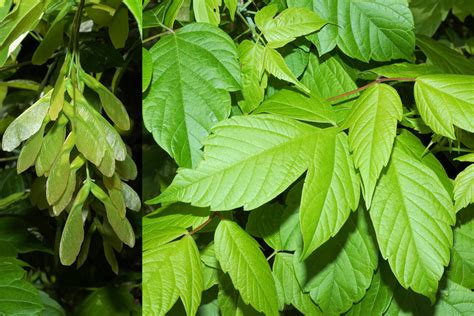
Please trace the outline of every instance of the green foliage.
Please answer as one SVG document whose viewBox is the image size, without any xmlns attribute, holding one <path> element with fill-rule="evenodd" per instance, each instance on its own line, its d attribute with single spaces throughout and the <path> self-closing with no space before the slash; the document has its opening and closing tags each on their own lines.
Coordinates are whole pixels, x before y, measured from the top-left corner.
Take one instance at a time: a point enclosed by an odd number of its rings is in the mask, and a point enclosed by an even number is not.
<svg viewBox="0 0 474 316">
<path fill-rule="evenodd" d="M 146 136 L 147 183 L 155 185 L 148 196 L 149 213 L 144 219 L 144 313 L 160 315 L 171 313 L 241 315 L 268 315 L 300 313 L 306 315 L 397 315 L 401 314 L 450 315 L 473 313 L 472 208 L 474 201 L 474 143 L 473 58 L 468 41 L 474 35 L 467 1 L 395 0 L 354 1 L 290 0 L 237 2 L 229 1 L 150 1 L 143 14 L 149 17 L 145 35 L 144 123 L 150 134 Z M 155 149 L 151 136 L 162 149 Z M 185 244 L 189 252 L 182 254 Z M 229 11 L 221 10 L 224 3 Z"/>
<path fill-rule="evenodd" d="M 8 0 L 0 2 L 0 114 L 3 153 L 0 162 L 0 262 L 1 288 L 0 315 L 61 315 L 75 313 L 80 304 L 89 316 L 94 303 L 92 299 L 83 300 L 90 294 L 89 288 L 119 287 L 129 301 L 120 312 L 125 315 L 138 310 L 130 290 L 140 284 L 139 270 L 140 257 L 132 258 L 141 250 L 124 249 L 123 244 L 134 248 L 138 216 L 126 210 L 141 211 L 141 201 L 134 189 L 124 182 L 137 178 L 137 169 L 132 159 L 132 149 L 126 143 L 138 132 L 133 130 L 135 117 L 130 118 L 125 104 L 136 102 L 136 94 L 123 83 L 136 80 L 129 72 L 137 63 L 132 59 L 141 43 L 134 19 L 129 19 L 129 10 L 141 20 L 141 1 L 79 1 Z M 115 313 L 110 304 L 100 309 L 100 314 Z"/>
<path fill-rule="evenodd" d="M 144 292 L 145 312 L 166 314 L 180 296 L 188 316 L 204 310 L 205 304 L 196 310 L 201 298 L 210 296 L 223 314 L 273 314 L 293 308 L 304 314 L 383 314 L 419 312 L 447 314 L 472 312 L 471 217 L 456 222 L 456 212 L 466 217 L 464 208 L 473 202 L 472 166 L 455 163 L 455 152 L 473 152 L 472 69 L 474 62 L 431 36 L 438 28 L 450 29 L 445 20 L 450 9 L 459 16 L 461 2 L 405 1 L 287 1 L 287 5 L 225 2 L 229 15 L 220 10 L 222 3 L 193 1 L 192 8 L 183 2 L 150 4 L 143 16 L 158 12 L 146 32 L 159 41 L 149 49 L 153 71 L 149 90 L 144 80 L 144 122 L 160 146 L 181 166 L 172 182 L 173 168 L 158 166 L 159 195 L 148 202 L 163 205 L 144 219 L 146 288 Z M 191 257 L 179 254 L 182 245 L 193 241 L 201 251 L 190 251 Z M 416 44 L 423 54 L 415 55 L 415 29 L 428 36 L 417 36 Z M 366 79 L 376 80 L 356 90 L 357 86 Z M 300 48 L 298 60 L 290 54 Z M 469 154 L 458 160 L 472 162 Z M 391 62 L 402 57 L 410 62 Z M 435 305 L 415 293 L 428 297 Z M 185 284 L 192 286 L 183 293 Z"/>
</svg>

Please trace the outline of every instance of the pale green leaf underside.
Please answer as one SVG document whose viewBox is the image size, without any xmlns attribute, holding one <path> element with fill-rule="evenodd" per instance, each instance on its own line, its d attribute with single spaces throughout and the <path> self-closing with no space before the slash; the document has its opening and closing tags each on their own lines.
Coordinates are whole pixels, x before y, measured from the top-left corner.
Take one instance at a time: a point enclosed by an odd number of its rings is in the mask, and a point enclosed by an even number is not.
<svg viewBox="0 0 474 316">
<path fill-rule="evenodd" d="M 194 23 L 186 26 L 174 33 L 164 37 L 149 50 L 154 64 L 152 81 L 148 92 L 144 99 L 143 108 L 143 114 L 145 126 L 153 135 L 158 144 L 172 156 L 180 167 L 195 167 L 201 159 L 201 142 L 208 134 L 210 129 L 215 123 L 228 117 L 230 113 L 231 103 L 228 91 L 234 91 L 240 89 L 240 71 L 236 48 L 230 37 L 221 30 L 209 24 Z"/>
<path fill-rule="evenodd" d="M 215 234 L 215 253 L 218 260 L 223 271 L 228 273 L 235 287 L 240 293 L 244 302 L 251 305 L 258 311 L 271 316 L 278 315 L 278 303 L 276 289 L 273 277 L 269 266 L 256 241 L 234 222 L 226 220 L 220 222 Z"/>
<path fill-rule="evenodd" d="M 453 240 L 451 227 L 454 223 L 454 210 L 450 196 L 433 170 L 407 152 L 399 145 L 397 139 L 386 173 L 382 175 L 375 191 L 370 213 L 376 234 L 379 247 L 383 257 L 388 260 L 392 270 L 401 285 L 431 298 L 435 295 L 439 281 L 449 260 L 449 252 Z M 408 134 L 401 134 L 398 138 L 415 137 Z"/>
<path fill-rule="evenodd" d="M 396 90 L 390 86 L 385 84 L 377 84 L 364 92 L 354 105 L 351 113 L 346 124 L 349 126 L 349 144 L 354 156 L 354 160 L 355 166 L 359 169 L 363 184 L 363 190 L 366 207 L 370 207 L 373 193 L 378 179 L 383 168 L 388 163 L 396 134 L 397 122 L 402 119 L 403 112 L 402 103 Z"/>
<path fill-rule="evenodd" d="M 401 58 L 409 59 L 414 51 L 415 45 L 414 24 L 412 15 L 405 0 L 361 0 L 315 0 L 311 1 L 292 1 L 297 6 L 311 6 L 314 11 L 330 22 L 313 37 L 321 55 L 331 51 L 337 45 L 346 55 L 366 62 L 370 60 L 384 61 Z"/>
<path fill-rule="evenodd" d="M 152 203 L 180 201 L 190 203 L 195 206 L 204 207 L 210 206 L 214 210 L 229 210 L 243 206 L 248 210 L 255 208 L 267 202 L 282 192 L 305 171 L 310 158 L 312 141 L 319 129 L 287 118 L 271 115 L 251 115 L 231 118 L 216 125 L 213 129 L 213 134 L 204 143 L 204 159 L 196 169 L 180 169 L 172 184 L 156 199 L 149 202 Z"/>
<path fill-rule="evenodd" d="M 472 203 L 474 203 L 474 164 L 472 164 L 457 175 L 454 184 L 454 193 L 455 207 L 456 211 L 458 211 Z"/>
<path fill-rule="evenodd" d="M 315 138 L 314 155 L 311 159 L 304 184 L 300 209 L 300 222 L 304 245 L 304 249 L 301 257 L 306 258 L 315 250 L 339 231 L 349 216 L 351 211 L 356 209 L 359 203 L 360 191 L 360 185 L 350 153 L 346 134 L 333 129 L 327 129 L 320 132 Z"/>
<path fill-rule="evenodd" d="M 474 94 L 474 76 L 460 75 L 427 75 L 418 78 L 415 84 L 415 98 L 418 109 L 423 119 L 436 133 L 450 138 L 455 139 L 454 130 L 454 125 L 470 132 L 474 132 Z"/>
<path fill-rule="evenodd" d="M 353 213 L 345 225 L 338 234 L 313 253 L 305 262 L 300 262 L 296 255 L 294 262 L 295 270 L 299 281 L 305 291 L 309 291 L 313 300 L 321 309 L 324 315 L 338 315 L 346 311 L 356 302 L 361 300 L 369 287 L 378 262 L 377 248 L 369 232 L 368 219 L 361 207 L 357 213 Z"/>
</svg>

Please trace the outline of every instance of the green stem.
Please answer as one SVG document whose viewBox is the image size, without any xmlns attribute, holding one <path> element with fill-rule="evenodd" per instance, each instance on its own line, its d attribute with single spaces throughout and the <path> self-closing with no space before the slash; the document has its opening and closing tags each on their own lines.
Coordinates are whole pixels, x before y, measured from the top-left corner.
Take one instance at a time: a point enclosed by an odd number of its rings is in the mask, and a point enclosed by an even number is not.
<svg viewBox="0 0 474 316">
<path fill-rule="evenodd" d="M 0 162 L 14 161 L 15 160 L 19 158 L 19 156 L 11 156 L 13 157 L 0 158 Z"/>
<path fill-rule="evenodd" d="M 446 146 L 439 146 L 434 149 L 433 148 L 433 153 L 440 152 L 461 152 L 470 153 L 474 153 L 474 151 L 473 149 L 465 148 L 458 148 Z"/>
</svg>

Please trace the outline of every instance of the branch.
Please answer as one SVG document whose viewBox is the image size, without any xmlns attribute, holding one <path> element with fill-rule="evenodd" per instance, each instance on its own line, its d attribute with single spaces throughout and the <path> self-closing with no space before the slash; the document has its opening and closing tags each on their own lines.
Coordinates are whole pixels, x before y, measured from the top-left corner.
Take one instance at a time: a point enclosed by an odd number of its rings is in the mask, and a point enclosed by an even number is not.
<svg viewBox="0 0 474 316">
<path fill-rule="evenodd" d="M 331 102 L 357 93 L 367 89 L 372 86 L 379 83 L 394 81 L 408 81 L 412 82 L 416 81 L 416 78 L 379 78 L 361 87 L 351 91 L 332 97 L 327 99 L 327 101 Z"/>
</svg>

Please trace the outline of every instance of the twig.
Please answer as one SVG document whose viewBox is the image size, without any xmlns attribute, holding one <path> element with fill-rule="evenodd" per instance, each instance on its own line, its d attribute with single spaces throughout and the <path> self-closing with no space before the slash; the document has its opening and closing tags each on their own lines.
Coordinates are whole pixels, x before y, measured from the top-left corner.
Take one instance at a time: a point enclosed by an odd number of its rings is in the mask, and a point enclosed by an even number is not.
<svg viewBox="0 0 474 316">
<path fill-rule="evenodd" d="M 329 98 L 326 100 L 331 102 L 357 93 L 367 89 L 372 86 L 379 83 L 394 81 L 408 81 L 412 82 L 417 80 L 414 78 L 379 78 L 361 87 L 345 93 Z"/>
</svg>

